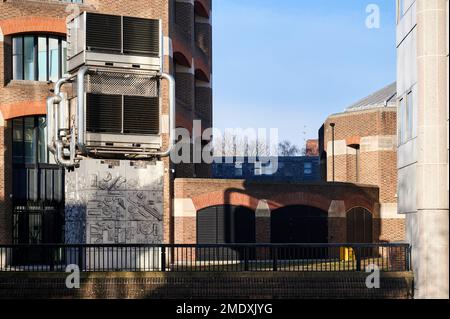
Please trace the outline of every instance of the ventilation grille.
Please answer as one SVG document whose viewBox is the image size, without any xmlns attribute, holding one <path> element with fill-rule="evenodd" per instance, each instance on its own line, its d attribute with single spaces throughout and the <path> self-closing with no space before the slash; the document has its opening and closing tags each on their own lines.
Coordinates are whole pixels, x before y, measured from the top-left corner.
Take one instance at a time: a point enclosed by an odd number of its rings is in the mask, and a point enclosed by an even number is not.
<svg viewBox="0 0 450 319">
<path fill-rule="evenodd" d="M 143 54 L 158 57 L 160 48 L 159 21 L 139 18 L 123 17 L 123 47 L 124 53 L 135 54 Z"/>
<path fill-rule="evenodd" d="M 98 72 L 100 73 L 90 74 L 86 77 L 86 91 L 90 93 L 99 94 L 121 94 L 129 96 L 158 97 L 158 82 L 156 78 L 147 75 L 133 74 L 127 74 L 108 72 Z"/>
<path fill-rule="evenodd" d="M 102 133 L 122 133 L 122 96 L 118 95 L 107 95 L 87 94 L 86 99 L 86 130 L 91 132 Z"/>
<path fill-rule="evenodd" d="M 100 51 L 120 53 L 146 56 L 159 57 L 160 45 L 160 33 L 159 20 L 117 16 L 91 13 L 87 13 L 86 18 L 86 45 L 88 50 Z"/>
<path fill-rule="evenodd" d="M 122 48 L 122 21 L 121 23 L 122 18 L 119 16 L 105 15 L 103 14 L 87 13 L 86 30 L 86 45 L 89 50 L 112 51 L 121 52 Z"/>
<path fill-rule="evenodd" d="M 124 133 L 141 134 L 159 134 L 159 98 L 148 98 L 132 96 L 124 96 Z"/>
<path fill-rule="evenodd" d="M 88 132 L 99 133 L 124 134 L 151 135 L 155 135 L 159 134 L 159 97 L 149 97 L 129 96 L 98 94 L 87 93 L 86 98 L 86 129 Z"/>
</svg>

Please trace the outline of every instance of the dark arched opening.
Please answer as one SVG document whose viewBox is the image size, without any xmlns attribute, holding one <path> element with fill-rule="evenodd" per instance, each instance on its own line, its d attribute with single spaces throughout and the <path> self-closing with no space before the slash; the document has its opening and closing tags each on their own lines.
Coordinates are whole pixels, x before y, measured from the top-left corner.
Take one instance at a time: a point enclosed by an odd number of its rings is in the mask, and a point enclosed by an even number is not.
<svg viewBox="0 0 450 319">
<path fill-rule="evenodd" d="M 357 207 L 352 209 L 347 212 L 347 242 L 352 243 L 373 243 L 373 227 L 372 214 L 366 209 L 361 207 Z"/>
<path fill-rule="evenodd" d="M 205 208 L 197 213 L 197 242 L 199 245 L 206 244 L 248 244 L 255 243 L 256 239 L 255 232 L 255 215 L 254 211 L 248 208 L 240 206 L 223 205 Z M 226 248 L 222 249 L 204 249 L 200 248 L 197 254 L 197 258 L 202 259 L 223 259 L 240 258 L 242 252 L 237 249 Z"/>
<path fill-rule="evenodd" d="M 302 206 L 289 206 L 278 209 L 272 212 L 271 217 L 271 242 L 279 244 L 304 243 L 314 243 L 316 244 L 328 242 L 328 213 L 318 208 L 307 206 Z M 305 259 L 324 258 L 328 253 L 326 248 L 309 248 L 288 249 L 282 249 L 279 253 L 279 257 L 283 259 Z"/>
</svg>

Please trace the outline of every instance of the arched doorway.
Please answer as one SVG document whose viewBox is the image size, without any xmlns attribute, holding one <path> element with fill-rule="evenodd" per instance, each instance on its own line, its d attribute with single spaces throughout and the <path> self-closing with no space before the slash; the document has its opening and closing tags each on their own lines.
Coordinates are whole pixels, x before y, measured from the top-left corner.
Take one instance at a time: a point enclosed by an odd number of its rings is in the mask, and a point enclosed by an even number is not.
<svg viewBox="0 0 450 319">
<path fill-rule="evenodd" d="M 271 243 L 328 243 L 328 213 L 318 208 L 307 206 L 287 206 L 273 211 L 271 215 Z"/>
<path fill-rule="evenodd" d="M 328 243 L 328 213 L 318 208 L 307 206 L 288 206 L 273 211 L 271 215 L 271 242 L 279 244 L 302 243 Z M 326 248 L 317 248 L 306 247 L 302 248 L 281 248 L 278 254 L 278 258 L 283 259 L 316 259 L 325 258 L 328 252 Z"/>
<path fill-rule="evenodd" d="M 347 242 L 352 243 L 373 243 L 373 225 L 372 216 L 371 212 L 364 208 L 360 207 L 357 207 L 352 209 L 347 212 Z"/>
<path fill-rule="evenodd" d="M 206 244 L 246 244 L 255 243 L 255 214 L 253 210 L 241 206 L 223 205 L 205 208 L 197 213 L 197 242 L 199 245 Z M 242 252 L 235 249 L 223 249 L 219 251 L 216 249 L 200 249 L 197 254 L 198 259 L 222 259 L 239 258 Z"/>
</svg>

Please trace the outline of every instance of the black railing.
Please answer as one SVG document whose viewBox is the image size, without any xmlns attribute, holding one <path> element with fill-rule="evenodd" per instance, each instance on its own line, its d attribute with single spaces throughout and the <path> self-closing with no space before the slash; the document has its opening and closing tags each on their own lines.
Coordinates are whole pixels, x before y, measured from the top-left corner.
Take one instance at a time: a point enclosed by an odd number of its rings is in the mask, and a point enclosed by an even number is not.
<svg viewBox="0 0 450 319">
<path fill-rule="evenodd" d="M 366 271 L 367 267 L 374 265 L 382 272 L 410 271 L 410 246 L 406 244 L 263 244 L 185 245 L 126 245 L 114 244 L 112 245 L 0 245 L 0 272 L 64 272 L 69 265 L 77 265 L 82 272 L 109 272 L 113 271 L 128 272 L 153 271 L 160 272 L 170 271 L 175 272 L 241 272 L 245 271 L 264 272 L 278 271 L 293 272 L 337 272 Z"/>
</svg>

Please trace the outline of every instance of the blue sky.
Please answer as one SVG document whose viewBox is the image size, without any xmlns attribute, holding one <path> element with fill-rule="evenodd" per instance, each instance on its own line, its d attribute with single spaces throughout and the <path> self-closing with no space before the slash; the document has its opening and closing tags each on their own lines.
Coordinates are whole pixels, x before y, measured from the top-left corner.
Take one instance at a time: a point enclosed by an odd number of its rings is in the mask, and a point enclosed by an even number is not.
<svg viewBox="0 0 450 319">
<path fill-rule="evenodd" d="M 394 81 L 396 76 L 395 25 L 395 2 L 390 0 L 213 0 L 213 53 L 214 125 L 218 128 L 278 128 L 280 139 L 287 139 L 302 147 L 306 138 L 317 138 L 317 131 L 329 114 L 340 112 L 356 101 Z M 365 23 L 367 15 L 366 8 L 370 4 L 377 4 L 381 11 L 380 29 L 367 29 Z"/>
</svg>

